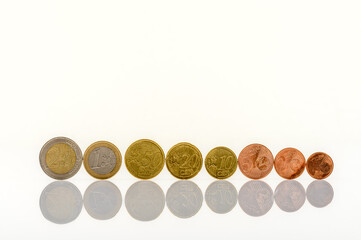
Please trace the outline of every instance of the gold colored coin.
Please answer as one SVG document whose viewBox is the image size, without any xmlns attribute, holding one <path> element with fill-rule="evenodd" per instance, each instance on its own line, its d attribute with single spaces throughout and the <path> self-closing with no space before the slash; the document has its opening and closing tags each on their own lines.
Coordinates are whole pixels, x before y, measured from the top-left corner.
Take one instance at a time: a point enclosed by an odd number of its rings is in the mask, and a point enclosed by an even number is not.
<svg viewBox="0 0 361 240">
<path fill-rule="evenodd" d="M 50 170 L 54 173 L 59 174 L 63 174 L 67 173 L 72 169 L 74 168 L 76 161 L 76 156 L 75 152 L 72 147 L 65 143 L 56 143 L 50 147 L 46 154 L 45 159 L 46 164 Z"/>
<path fill-rule="evenodd" d="M 154 177 L 158 175 L 162 170 L 164 166 L 165 160 L 165 156 L 163 151 L 161 147 L 155 142 L 151 140 L 147 139 L 141 139 L 131 144 L 128 148 L 125 154 L 125 163 L 128 170 L 132 175 L 140 179 L 149 179 Z"/>
<path fill-rule="evenodd" d="M 197 175 L 202 168 L 203 160 L 201 153 L 198 148 L 191 144 L 183 142 L 184 143 L 179 143 L 173 146 L 168 152 L 166 158 L 166 164 L 169 171 L 174 177 L 181 179 L 189 179 Z"/>
<path fill-rule="evenodd" d="M 92 176 L 98 179 L 106 179 L 111 177 L 115 175 L 119 170 L 121 166 L 122 159 L 121 154 L 117 147 L 113 144 L 109 142 L 105 141 L 99 141 L 90 145 L 86 150 L 84 154 L 84 166 L 87 172 Z"/>
<path fill-rule="evenodd" d="M 225 179 L 233 175 L 237 168 L 237 157 L 234 152 L 230 149 L 226 147 L 217 147 L 213 149 L 207 154 L 207 155 L 205 159 L 205 166 L 208 173 L 213 177 L 219 179 Z"/>
</svg>

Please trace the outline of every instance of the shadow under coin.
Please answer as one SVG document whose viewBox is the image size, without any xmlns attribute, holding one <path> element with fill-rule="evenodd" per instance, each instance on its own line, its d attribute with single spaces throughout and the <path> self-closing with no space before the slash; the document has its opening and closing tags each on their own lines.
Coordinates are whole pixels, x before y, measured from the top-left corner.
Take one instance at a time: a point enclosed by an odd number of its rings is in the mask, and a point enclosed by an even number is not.
<svg viewBox="0 0 361 240">
<path fill-rule="evenodd" d="M 206 203 L 211 210 L 216 213 L 223 214 L 230 212 L 233 209 L 237 202 L 237 191 L 233 185 L 229 182 L 225 180 L 216 180 L 207 187 L 205 194 L 205 199 Z"/>
<path fill-rule="evenodd" d="M 55 181 L 46 186 L 42 192 L 40 198 L 40 209 L 44 217 L 48 220 L 54 223 L 61 224 L 65 224 L 74 221 L 79 215 L 82 209 L 83 203 L 81 194 L 78 188 L 73 184 L 69 182 L 65 181 Z"/>
<path fill-rule="evenodd" d="M 196 184 L 191 181 L 187 180 L 179 180 L 171 185 L 167 192 L 166 197 L 167 206 L 170 211 L 176 216 L 180 218 L 189 218 L 195 215 L 200 209 L 202 205 L 203 200 L 203 196 L 201 190 Z"/>
<path fill-rule="evenodd" d="M 311 205 L 315 206 L 313 207 L 321 208 L 327 206 L 330 202 L 331 204 L 334 194 L 334 192 L 332 187 L 327 181 L 323 180 L 314 180 L 308 187 L 306 193 L 307 198 Z"/>
<path fill-rule="evenodd" d="M 304 203 L 306 198 L 305 191 L 303 187 L 298 181 L 294 180 L 286 180 L 278 184 L 278 185 L 275 190 L 275 196 L 274 194 L 275 201 L 279 208 L 284 211 L 287 212 L 294 212 L 298 210 L 302 207 Z"/>
<path fill-rule="evenodd" d="M 264 182 L 259 180 L 251 180 L 244 184 L 241 188 L 239 192 L 238 199 L 239 204 L 243 211 L 248 215 L 256 217 L 264 215 L 272 208 L 273 202 L 273 192 L 270 186 Z"/>
<path fill-rule="evenodd" d="M 162 212 L 164 208 L 165 204 L 165 199 L 164 194 L 162 190 L 156 183 L 150 181 L 142 180 L 137 182 L 130 186 L 126 193 L 125 198 L 125 205 L 128 212 L 134 219 L 141 221 L 150 221 L 156 219 Z"/>
<path fill-rule="evenodd" d="M 105 220 L 113 218 L 118 212 L 121 207 L 122 203 L 122 196 L 120 191 L 117 186 L 112 183 L 108 181 L 97 181 L 88 186 L 84 194 L 84 206 L 89 215 L 94 218 L 100 220 Z"/>
</svg>

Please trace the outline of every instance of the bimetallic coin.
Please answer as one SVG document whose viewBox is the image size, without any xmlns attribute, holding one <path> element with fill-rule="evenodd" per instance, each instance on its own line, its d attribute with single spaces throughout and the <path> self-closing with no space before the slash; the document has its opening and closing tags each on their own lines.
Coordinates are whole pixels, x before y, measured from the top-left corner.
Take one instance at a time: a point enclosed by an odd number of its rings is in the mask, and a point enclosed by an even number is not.
<svg viewBox="0 0 361 240">
<path fill-rule="evenodd" d="M 275 158 L 274 164 L 276 172 L 282 177 L 286 179 L 294 179 L 298 177 L 303 173 L 305 166 L 305 159 L 302 153 L 298 150 L 294 148 L 285 148 L 278 153 Z"/>
<path fill-rule="evenodd" d="M 65 224 L 70 222 L 76 219 L 79 215 L 82 209 L 83 203 L 81 194 L 77 187 L 73 184 L 69 182 L 65 181 L 55 181 L 45 187 L 41 194 L 39 203 L 41 212 L 46 219 L 54 223 L 61 224 Z"/>
<path fill-rule="evenodd" d="M 166 158 L 166 164 L 169 171 L 174 177 L 181 179 L 189 179 L 197 175 L 200 170 L 201 170 L 203 162 L 202 156 L 200 151 L 193 145 L 189 143 L 183 143 L 179 143 L 173 146 L 168 152 Z"/>
<path fill-rule="evenodd" d="M 325 153 L 321 152 L 316 152 L 309 157 L 306 164 L 306 168 L 310 176 L 316 179 L 324 179 L 328 177 L 332 172 L 334 167 L 333 161 L 331 157 Z"/>
<path fill-rule="evenodd" d="M 98 181 L 91 184 L 86 190 L 84 194 L 84 206 L 89 215 L 94 218 L 100 220 L 105 220 L 113 218 L 118 212 L 121 207 L 122 203 L 122 197 L 120 192 L 117 186 L 112 183 L 108 181 Z"/>
<path fill-rule="evenodd" d="M 205 166 L 208 173 L 213 177 L 219 179 L 225 179 L 233 175 L 235 171 L 237 168 L 237 158 L 233 151 L 231 149 L 224 147 L 217 147 L 213 149 L 207 154 L 207 155 L 205 159 Z"/>
<path fill-rule="evenodd" d="M 40 164 L 44 172 L 49 176 L 55 179 L 63 180 L 71 177 L 75 175 L 79 170 L 81 166 L 82 162 L 82 153 L 78 145 L 72 140 L 68 138 L 64 137 L 57 137 L 52 139 L 45 143 L 40 152 L 39 157 Z"/>
<path fill-rule="evenodd" d="M 282 182 L 276 187 L 276 188 L 274 196 L 276 204 L 278 205 L 280 209 L 286 212 L 294 212 L 298 210 L 302 207 L 304 203 L 306 198 L 305 191 L 303 187 L 298 181 L 294 180 L 286 180 Z"/>
<path fill-rule="evenodd" d="M 273 160 L 274 162 L 273 156 L 270 150 L 266 147 L 260 144 L 252 144 L 247 146 L 243 149 L 239 155 L 238 160 L 238 164 L 241 171 L 246 177 L 253 179 L 260 179 L 266 177 L 271 171 L 273 167 Z"/>
<path fill-rule="evenodd" d="M 166 197 L 166 201 L 168 209 L 176 216 L 180 218 L 189 218 L 195 215 L 200 209 L 202 205 L 203 200 L 203 196 L 201 190 L 196 184 L 191 181 L 183 181 L 179 180 L 170 186 L 167 192 Z"/>
<path fill-rule="evenodd" d="M 251 180 L 242 186 L 239 192 L 238 201 L 240 206 L 245 213 L 251 216 L 257 217 L 264 215 L 272 208 L 273 202 L 273 192 L 269 185 L 262 181 L 258 180 Z"/>
<path fill-rule="evenodd" d="M 125 200 L 125 205 L 128 212 L 134 219 L 141 221 L 151 221 L 159 217 L 163 210 L 165 205 L 165 199 L 164 194 L 162 190 L 156 183 L 149 181 L 138 181 L 129 187 L 126 193 Z"/>
<path fill-rule="evenodd" d="M 320 208 L 324 207 L 331 203 L 332 200 L 334 195 L 334 192 L 332 187 L 327 181 L 323 180 L 316 180 L 309 184 L 309 185 L 306 191 L 306 194 L 307 198 L 311 205 L 315 207 Z"/>
<path fill-rule="evenodd" d="M 128 170 L 132 175 L 140 179 L 149 179 L 154 177 L 158 175 L 162 170 L 164 166 L 165 160 L 165 156 L 163 151 L 161 147 L 155 142 L 151 140 L 145 139 L 141 139 L 131 144 L 128 148 L 125 154 L 125 163 Z"/>
<path fill-rule="evenodd" d="M 84 166 L 87 172 L 92 176 L 99 179 L 106 179 L 111 177 L 115 175 L 119 170 L 121 166 L 122 159 L 121 154 L 117 147 L 113 144 L 109 142 L 105 141 L 99 141 L 90 145 L 86 150 L 84 154 Z"/>
<path fill-rule="evenodd" d="M 207 187 L 205 194 L 205 200 L 208 206 L 212 211 L 216 213 L 223 214 L 230 212 L 233 209 L 237 202 L 237 191 L 233 185 L 229 182 L 225 180 L 216 180 Z"/>
</svg>

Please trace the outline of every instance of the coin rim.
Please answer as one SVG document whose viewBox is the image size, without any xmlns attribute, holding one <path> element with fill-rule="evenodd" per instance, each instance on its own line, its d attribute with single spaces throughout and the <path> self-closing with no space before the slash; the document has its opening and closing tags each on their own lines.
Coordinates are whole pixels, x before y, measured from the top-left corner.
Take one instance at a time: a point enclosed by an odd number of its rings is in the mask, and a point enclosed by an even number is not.
<svg viewBox="0 0 361 240">
<path fill-rule="evenodd" d="M 305 169 L 306 165 L 306 160 L 302 152 L 299 150 L 295 148 L 291 147 L 286 147 L 288 148 L 285 148 L 281 150 L 277 153 L 275 158 L 274 159 L 274 165 L 275 171 L 276 171 L 278 175 L 285 179 L 290 180 L 295 179 L 301 176 L 303 173 Z M 303 158 L 304 162 L 304 166 L 302 170 L 299 174 L 292 178 L 287 178 L 286 176 L 282 176 L 282 174 L 277 170 L 276 163 L 277 157 L 279 157 L 282 152 L 290 149 L 295 150 L 300 153 Z"/>
<path fill-rule="evenodd" d="M 176 144 L 168 150 L 166 157 L 166 163 L 167 168 L 170 173 L 175 177 L 179 179 L 190 179 L 194 177 L 199 173 L 202 168 L 203 164 L 203 157 L 199 149 L 194 145 L 190 143 L 186 142 L 181 142 L 177 144 Z M 172 150 L 182 145 L 186 145 L 187 146 L 195 149 L 199 154 L 201 158 L 201 163 L 199 169 L 196 169 L 198 170 L 194 172 L 194 174 L 189 177 L 180 177 L 173 174 L 169 167 L 168 161 L 169 162 L 169 155 Z"/>
<path fill-rule="evenodd" d="M 80 148 L 76 143 L 76 142 L 69 138 L 60 136 L 62 137 L 56 137 L 49 140 L 43 145 L 39 154 L 39 160 L 42 170 L 50 177 L 54 179 L 61 180 L 67 179 L 72 177 L 73 176 L 79 171 L 82 164 L 82 152 Z M 57 144 L 58 143 L 64 143 L 70 146 L 74 151 L 76 155 L 76 162 L 74 166 L 71 170 L 66 173 L 62 174 L 55 173 L 47 166 L 46 161 L 46 154 L 50 148 L 51 147 L 55 144 Z"/>
<path fill-rule="evenodd" d="M 204 160 L 205 169 L 206 169 L 209 174 L 210 175 L 216 179 L 226 179 L 232 176 L 235 172 L 237 168 L 238 163 L 238 159 L 235 153 L 230 149 L 224 146 L 219 146 L 210 150 L 206 156 Z M 216 150 L 219 149 L 223 149 L 230 152 L 233 156 L 235 160 L 235 165 L 236 165 L 231 174 L 227 176 L 223 177 L 218 177 L 212 174 L 208 168 L 207 165 L 207 159 L 209 155 L 210 155 L 212 151 Z"/>
<path fill-rule="evenodd" d="M 86 150 L 84 154 L 84 166 L 89 175 L 97 179 L 106 179 L 110 178 L 116 174 L 119 170 L 121 166 L 122 162 L 122 156 L 119 150 L 113 143 L 106 141 L 98 141 L 93 143 L 86 149 Z M 116 163 L 112 171 L 106 174 L 100 174 L 91 169 L 89 163 L 89 157 L 91 153 L 94 149 L 99 147 L 106 147 L 112 150 L 114 153 L 116 157 Z"/>
<path fill-rule="evenodd" d="M 320 180 L 325 179 L 329 177 L 333 171 L 334 167 L 334 162 L 333 160 L 327 153 L 323 152 L 316 152 L 312 154 L 308 157 L 308 158 L 305 165 L 306 165 L 306 169 L 308 173 L 312 178 Z M 311 158 L 312 157 L 317 154 L 324 154 L 329 157 L 329 160 L 330 158 L 332 164 L 332 168 L 330 172 L 324 177 L 320 178 L 317 178 L 311 174 L 309 170 L 308 163 Z"/>
<path fill-rule="evenodd" d="M 275 159 L 272 152 L 271 152 L 269 148 L 268 148 L 264 145 L 257 143 L 252 143 L 243 148 L 239 154 L 237 159 L 238 164 L 238 168 L 239 168 L 243 175 L 250 179 L 257 180 L 262 179 L 269 175 L 272 171 L 274 167 L 274 159 Z M 252 177 L 246 174 L 242 169 L 240 165 L 240 156 L 243 151 L 247 148 L 255 145 L 258 145 L 262 147 L 265 147 L 271 154 L 272 158 L 272 162 L 270 170 L 264 176 L 257 178 Z"/>
<path fill-rule="evenodd" d="M 162 148 L 159 144 L 152 140 L 148 139 L 139 139 L 131 144 L 127 149 L 125 153 L 124 159 L 126 167 L 129 173 L 135 177 L 142 180 L 146 180 L 151 179 L 155 177 L 161 173 L 164 167 L 165 163 L 165 156 L 164 152 Z M 132 146 L 142 142 L 148 142 L 154 144 L 160 151 L 162 155 L 162 166 L 157 173 L 149 177 L 142 177 L 138 176 L 130 170 L 130 168 L 127 163 L 127 154 L 129 150 Z"/>
</svg>

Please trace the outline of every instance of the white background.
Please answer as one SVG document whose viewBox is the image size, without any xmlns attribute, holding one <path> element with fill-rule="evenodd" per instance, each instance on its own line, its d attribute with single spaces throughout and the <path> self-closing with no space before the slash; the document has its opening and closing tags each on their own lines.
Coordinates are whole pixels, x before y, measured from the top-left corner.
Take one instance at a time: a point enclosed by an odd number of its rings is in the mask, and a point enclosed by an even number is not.
<svg viewBox="0 0 361 240">
<path fill-rule="evenodd" d="M 359 218 L 361 211 L 360 177 L 361 115 L 360 103 L 361 27 L 361 1 L 306 0 L 302 1 L 277 0 L 229 1 L 162 1 L 156 0 L 136 1 L 10 1 L 2 0 L 0 4 L 0 70 L 1 92 L 0 144 L 1 148 L 0 239 L 18 239 L 23 236 L 32 239 L 74 239 L 78 237 L 89 239 L 162 239 L 189 239 L 193 237 L 208 239 L 317 239 L 359 238 Z M 52 180 L 40 168 L 38 155 L 43 143 L 55 136 L 66 136 L 77 142 L 83 151 L 92 143 L 99 140 L 107 140 L 117 145 L 123 155 L 130 144 L 139 138 L 150 138 L 159 143 L 166 152 L 175 144 L 181 141 L 191 142 L 199 148 L 204 156 L 215 146 L 223 145 L 232 149 L 237 155 L 247 145 L 255 142 L 265 144 L 275 154 L 283 148 L 291 146 L 300 149 L 306 157 L 317 151 L 327 152 L 335 161 L 334 173 L 326 180 L 332 185 L 335 194 L 331 204 L 320 209 L 311 206 L 307 201 L 299 211 L 292 213 L 283 212 L 275 203 L 267 214 L 257 218 L 246 215 L 237 204 L 229 214 L 221 215 L 213 213 L 205 203 L 196 216 L 188 219 L 177 218 L 165 207 L 160 217 L 150 222 L 141 222 L 131 218 L 123 204 L 118 214 L 111 220 L 99 221 L 90 217 L 84 209 L 75 221 L 65 225 L 57 225 L 46 220 L 39 209 L 39 198 L 42 191 Z M 121 190 L 123 200 L 129 186 L 137 180 L 129 174 L 123 162 L 120 172 L 110 180 Z M 83 192 L 95 180 L 83 168 L 70 180 Z M 165 168 L 154 180 L 165 192 L 175 180 Z M 204 168 L 193 180 L 204 191 L 213 180 Z M 238 170 L 229 180 L 238 190 L 248 179 Z M 264 179 L 273 189 L 283 180 L 274 171 Z M 306 188 L 313 179 L 305 172 L 298 180 Z"/>
</svg>

